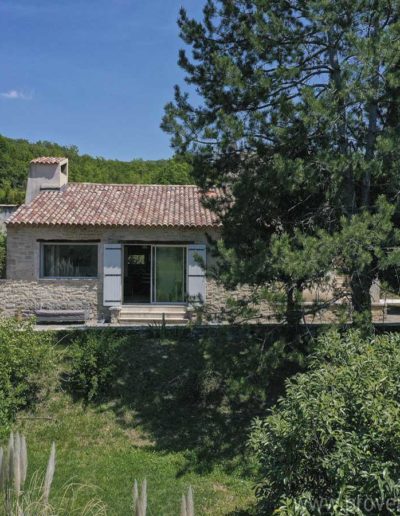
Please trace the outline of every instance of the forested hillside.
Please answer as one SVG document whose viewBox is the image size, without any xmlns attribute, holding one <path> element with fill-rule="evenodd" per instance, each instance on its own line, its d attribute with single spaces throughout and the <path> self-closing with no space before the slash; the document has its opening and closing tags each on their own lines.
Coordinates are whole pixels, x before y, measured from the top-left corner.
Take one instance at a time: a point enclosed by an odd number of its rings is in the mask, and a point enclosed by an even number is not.
<svg viewBox="0 0 400 516">
<path fill-rule="evenodd" d="M 69 167 L 70 181 L 83 182 L 122 183 L 185 184 L 193 182 L 190 173 L 191 169 L 189 164 L 179 159 L 162 160 L 154 161 L 134 160 L 127 162 L 92 157 L 88 155 L 80 155 L 77 146 L 67 147 L 45 141 L 31 143 L 26 140 L 8 138 L 0 135 L 0 203 L 18 203 L 23 201 L 29 161 L 34 158 L 41 156 L 64 156 L 69 158 L 70 162 Z"/>
</svg>

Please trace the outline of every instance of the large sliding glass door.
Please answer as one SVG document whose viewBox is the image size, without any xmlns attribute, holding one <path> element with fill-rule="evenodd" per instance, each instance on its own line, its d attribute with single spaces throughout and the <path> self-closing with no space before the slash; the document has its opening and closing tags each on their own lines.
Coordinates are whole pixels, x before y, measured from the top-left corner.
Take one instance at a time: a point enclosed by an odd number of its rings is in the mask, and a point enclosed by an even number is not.
<svg viewBox="0 0 400 516">
<path fill-rule="evenodd" d="M 164 303 L 179 303 L 185 301 L 186 285 L 186 247 L 182 246 L 176 246 L 158 245 L 153 247 L 153 302 Z"/>
<path fill-rule="evenodd" d="M 182 303 L 186 301 L 186 293 L 187 255 L 186 246 L 140 244 L 128 244 L 124 245 L 123 303 L 128 304 L 153 303 Z"/>
</svg>

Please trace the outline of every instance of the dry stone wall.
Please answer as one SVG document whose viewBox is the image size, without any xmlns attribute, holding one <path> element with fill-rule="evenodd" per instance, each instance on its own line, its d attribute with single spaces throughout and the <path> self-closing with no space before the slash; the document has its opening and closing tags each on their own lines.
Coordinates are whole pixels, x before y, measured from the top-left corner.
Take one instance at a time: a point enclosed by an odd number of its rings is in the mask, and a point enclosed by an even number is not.
<svg viewBox="0 0 400 516">
<path fill-rule="evenodd" d="M 49 309 L 85 309 L 89 311 L 91 321 L 102 319 L 109 320 L 110 316 L 109 308 L 103 307 L 102 273 L 103 267 L 103 244 L 113 242 L 162 242 L 207 243 L 206 233 L 202 230 L 185 230 L 173 228 L 106 228 L 87 227 L 79 228 L 10 226 L 8 230 L 7 261 L 7 280 L 0 280 L 0 313 L 6 316 L 12 316 L 20 312 L 31 312 L 38 308 Z M 92 241 L 98 243 L 98 263 L 99 277 L 92 279 L 71 279 L 49 280 L 40 277 L 40 249 L 42 241 Z"/>
<path fill-rule="evenodd" d="M 36 309 L 75 309 L 86 310 L 89 321 L 95 321 L 102 315 L 97 308 L 102 305 L 99 296 L 100 289 L 97 280 L 66 280 L 60 281 L 46 280 L 38 281 L 16 280 L 0 280 L 0 317 L 9 317 L 21 315 L 33 315 Z"/>
<path fill-rule="evenodd" d="M 21 312 L 31 313 L 38 309 L 83 309 L 87 311 L 91 322 L 101 319 L 110 320 L 110 310 L 103 306 L 102 275 L 103 265 L 103 244 L 113 242 L 158 242 L 207 243 L 207 237 L 204 230 L 185 230 L 173 228 L 107 228 L 85 227 L 81 228 L 31 227 L 8 227 L 7 280 L 0 280 L 0 315 L 13 316 Z M 40 278 L 40 247 L 42 241 L 57 241 L 94 241 L 99 243 L 98 267 L 99 273 L 98 278 L 88 279 L 68 279 L 52 280 Z M 220 322 L 228 297 L 242 297 L 250 294 L 249 288 L 244 287 L 234 292 L 229 292 L 213 280 L 207 279 L 206 302 L 216 322 Z M 308 291 L 304 299 L 307 304 L 317 300 L 323 300 L 330 292 L 329 284 L 326 292 Z M 261 309 L 262 317 L 258 322 L 272 322 L 270 307 L 266 303 Z M 308 322 L 326 322 L 332 318 L 332 314 L 325 313 Z M 208 256 L 208 265 L 213 266 L 212 259 Z M 218 235 L 214 232 L 211 236 L 215 239 Z M 379 305 L 379 292 L 376 301 Z"/>
</svg>

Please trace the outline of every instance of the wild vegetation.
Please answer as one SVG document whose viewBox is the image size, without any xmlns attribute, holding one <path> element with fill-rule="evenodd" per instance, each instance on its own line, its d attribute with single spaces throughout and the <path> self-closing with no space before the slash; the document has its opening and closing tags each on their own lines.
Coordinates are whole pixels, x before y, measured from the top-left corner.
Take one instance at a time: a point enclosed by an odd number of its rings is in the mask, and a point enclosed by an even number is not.
<svg viewBox="0 0 400 516">
<path fill-rule="evenodd" d="M 157 330 L 149 330 L 146 336 L 110 331 L 91 331 L 76 335 L 68 348 L 69 368 L 64 380 L 74 397 L 98 405 L 110 400 L 120 418 L 130 409 L 140 414 L 143 428 L 163 448 L 188 454 L 188 468 L 198 471 L 211 471 L 214 465 L 222 465 L 229 471 L 240 471 L 251 474 L 254 465 L 249 458 L 247 444 L 243 436 L 249 433 L 252 418 L 265 412 L 276 400 L 282 392 L 286 376 L 301 370 L 304 356 L 285 344 L 274 331 L 266 335 L 263 330 L 237 327 L 197 333 L 193 330 L 167 331 L 164 336 Z"/>
<path fill-rule="evenodd" d="M 70 159 L 70 180 L 78 182 L 161 184 L 185 184 L 192 183 L 191 168 L 185 159 L 176 159 L 152 161 L 146 161 L 138 159 L 127 162 L 116 160 L 109 160 L 98 157 L 94 158 L 88 155 L 80 155 L 77 146 L 67 147 L 45 141 L 33 143 L 21 139 L 17 140 L 0 135 L 0 203 L 19 203 L 23 202 L 29 162 L 31 159 L 41 156 L 64 156 Z"/>
<path fill-rule="evenodd" d="M 274 299 L 288 322 L 295 326 L 307 310 L 315 311 L 325 304 L 306 306 L 300 304 L 302 292 L 312 284 L 325 286 L 333 269 L 348 276 L 345 288 L 335 285 L 330 301 L 341 299 L 346 303 L 355 321 L 370 328 L 370 289 L 372 282 L 399 265 L 399 223 L 400 97 L 400 34 L 397 2 L 356 0 L 316 1 L 290 0 L 286 2 L 210 0 L 205 3 L 203 20 L 193 19 L 182 8 L 178 23 L 182 39 L 188 49 L 180 52 L 179 63 L 191 88 L 189 93 L 176 86 L 174 101 L 167 105 L 162 127 L 170 134 L 176 152 L 192 154 L 196 180 L 204 186 L 215 185 L 226 187 L 222 196 L 210 199 L 210 206 L 222 217 L 224 245 L 218 248 L 221 266 L 218 276 L 229 286 L 241 285 L 244 279 L 258 288 L 256 295 Z M 398 274 L 393 274 L 394 288 L 399 291 Z"/>
<path fill-rule="evenodd" d="M 89 516 L 104 516 L 108 513 L 106 506 L 99 499 L 93 499 L 88 502 L 83 509 L 76 507 L 76 501 L 79 496 L 79 486 L 71 484 L 67 487 L 61 501 L 57 507 L 51 505 L 49 499 L 56 469 L 56 447 L 55 442 L 52 443 L 45 473 L 41 481 L 38 474 L 31 475 L 31 480 L 28 484 L 28 453 L 26 437 L 18 432 L 15 434 L 11 432 L 6 449 L 0 448 L 0 507 L 4 516 L 42 516 L 82 514 Z M 133 484 L 131 506 L 126 508 L 126 513 L 135 516 L 144 516 L 148 515 L 147 480 L 143 479 L 140 488 L 136 479 Z M 193 491 L 190 485 L 187 493 L 182 495 L 181 516 L 194 516 L 194 506 Z"/>
<path fill-rule="evenodd" d="M 49 374 L 55 363 L 55 351 L 52 345 L 53 341 L 50 334 L 41 334 L 34 331 L 32 322 L 18 322 L 10 319 L 1 321 L 0 328 L 0 438 L 8 432 L 11 423 L 15 418 L 18 411 L 22 409 L 31 407 L 37 402 L 44 398 L 46 394 L 52 386 L 49 380 Z"/>
<path fill-rule="evenodd" d="M 347 514 L 398 514 L 400 501 L 400 464 L 398 459 L 400 450 L 400 335 L 396 333 L 364 339 L 358 331 L 341 335 L 337 330 L 320 337 L 317 347 L 309 360 L 309 370 L 288 381 L 286 394 L 267 417 L 257 420 L 253 427 L 251 442 L 261 465 L 262 479 L 257 488 L 260 512 L 269 515 L 275 510 L 280 514 L 292 515 Z"/>
<path fill-rule="evenodd" d="M 10 425 L 28 438 L 30 471 L 41 471 L 49 449 L 42 444 L 56 441 L 58 458 L 49 504 L 57 508 L 72 501 L 66 490 L 72 483 L 80 494 L 73 498 L 76 515 L 86 507 L 102 507 L 116 514 L 127 514 L 127 507 L 140 511 L 146 499 L 149 514 L 186 514 L 191 503 L 188 486 L 194 486 L 196 513 L 203 514 L 304 514 L 368 514 L 367 505 L 373 503 L 377 514 L 395 514 L 394 505 L 400 501 L 400 472 L 397 457 L 400 451 L 399 405 L 400 337 L 397 333 L 366 338 L 360 332 L 332 330 L 319 336 L 311 334 L 303 338 L 303 353 L 289 343 L 281 328 L 242 327 L 164 330 L 152 328 L 145 332 L 133 332 L 97 330 L 61 333 L 34 332 L 30 323 L 2 321 L 0 325 L 0 350 L 2 354 L 0 392 L 3 438 Z M 146 479 L 147 495 L 143 498 L 139 486 L 132 492 L 135 478 Z M 37 479 L 28 475 L 27 485 L 35 481 L 36 491 L 27 500 L 39 496 Z M 251 494 L 256 483 L 257 505 Z"/>
<path fill-rule="evenodd" d="M 81 486 L 76 506 L 82 509 L 93 499 L 100 500 L 112 514 L 125 514 L 132 503 L 132 486 L 135 478 L 147 480 L 149 514 L 176 515 L 183 508 L 182 496 L 192 485 L 196 514 L 226 514 L 247 511 L 254 504 L 253 487 L 256 469 L 246 442 L 254 416 L 263 414 L 282 392 L 284 376 L 302 368 L 297 356 L 275 344 L 275 334 L 266 339 L 264 333 L 254 328 L 204 332 L 150 329 L 145 333 L 96 330 L 62 334 L 56 336 L 57 362 L 47 380 L 52 387 L 46 399 L 15 414 L 13 427 L 28 437 L 30 471 L 41 470 L 49 448 L 43 444 L 56 441 L 58 461 L 50 500 L 52 506 L 59 507 L 64 496 L 65 486 L 71 483 Z M 35 333 L 47 339 L 48 331 Z"/>
</svg>

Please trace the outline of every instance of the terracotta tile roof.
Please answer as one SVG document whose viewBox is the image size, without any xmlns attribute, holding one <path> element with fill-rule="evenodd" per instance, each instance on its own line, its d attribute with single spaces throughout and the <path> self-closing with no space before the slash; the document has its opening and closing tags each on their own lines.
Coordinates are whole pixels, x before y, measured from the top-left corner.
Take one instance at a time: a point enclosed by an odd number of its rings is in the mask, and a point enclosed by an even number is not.
<svg viewBox="0 0 400 516">
<path fill-rule="evenodd" d="M 32 160 L 31 159 L 31 163 L 36 164 L 58 164 L 62 162 L 68 158 L 62 157 L 39 157 Z"/>
<path fill-rule="evenodd" d="M 58 191 L 45 191 L 39 194 L 30 204 L 21 206 L 7 221 L 7 225 L 76 226 L 131 226 L 135 227 L 146 226 L 205 227 L 218 225 L 216 217 L 212 212 L 204 207 L 201 202 L 202 192 L 197 186 L 181 185 L 166 186 L 162 185 L 135 185 L 70 183 Z"/>
</svg>

